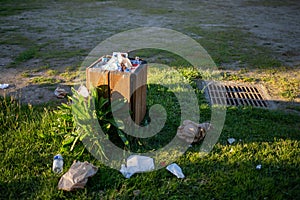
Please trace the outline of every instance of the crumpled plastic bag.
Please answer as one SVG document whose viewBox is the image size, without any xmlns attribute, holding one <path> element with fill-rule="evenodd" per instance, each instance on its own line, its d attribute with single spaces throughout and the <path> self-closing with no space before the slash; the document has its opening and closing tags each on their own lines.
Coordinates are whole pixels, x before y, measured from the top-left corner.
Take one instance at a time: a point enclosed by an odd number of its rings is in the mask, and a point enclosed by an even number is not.
<svg viewBox="0 0 300 200">
<path fill-rule="evenodd" d="M 177 132 L 177 136 L 181 139 L 185 141 L 190 144 L 199 142 L 205 138 L 207 132 L 212 128 L 211 124 L 207 122 L 199 124 L 194 122 L 190 120 L 184 120 L 182 125 L 178 127 Z"/>
<path fill-rule="evenodd" d="M 185 177 L 183 173 L 181 168 L 175 163 L 173 163 L 169 165 L 166 167 L 166 169 L 176 176 L 178 178 L 183 178 Z"/>
<path fill-rule="evenodd" d="M 124 175 L 125 178 L 129 178 L 134 174 L 140 172 L 145 172 L 149 171 L 154 170 L 154 162 L 152 158 L 146 156 L 132 155 L 127 158 L 126 167 L 123 163 L 121 166 L 120 172 Z"/>
<path fill-rule="evenodd" d="M 58 189 L 69 191 L 79 188 L 84 188 L 84 187 L 88 180 L 88 177 L 95 175 L 98 169 L 98 168 L 87 162 L 74 161 L 70 168 L 61 178 L 58 184 Z"/>
<path fill-rule="evenodd" d="M 234 143 L 236 141 L 235 138 L 230 138 L 227 140 L 230 145 Z"/>
</svg>

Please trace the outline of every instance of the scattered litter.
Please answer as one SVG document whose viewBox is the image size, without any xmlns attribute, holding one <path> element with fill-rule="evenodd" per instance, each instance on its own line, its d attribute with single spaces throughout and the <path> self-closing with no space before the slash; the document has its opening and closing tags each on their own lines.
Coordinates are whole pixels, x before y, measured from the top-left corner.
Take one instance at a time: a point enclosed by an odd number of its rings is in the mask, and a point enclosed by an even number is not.
<svg viewBox="0 0 300 200">
<path fill-rule="evenodd" d="M 262 165 L 260 164 L 256 166 L 256 169 L 259 170 L 262 168 Z"/>
<path fill-rule="evenodd" d="M 175 163 L 168 165 L 166 169 L 172 173 L 178 178 L 183 178 L 185 177 L 180 167 Z"/>
<path fill-rule="evenodd" d="M 53 160 L 53 164 L 52 169 L 54 173 L 61 173 L 63 170 L 63 156 L 62 158 L 61 154 L 58 154 L 54 156 Z"/>
<path fill-rule="evenodd" d="M 65 89 L 58 87 L 57 87 L 54 92 L 55 96 L 58 98 L 64 98 L 67 94 L 68 93 Z"/>
<path fill-rule="evenodd" d="M 135 190 L 134 189 L 133 194 L 135 197 L 140 195 L 141 191 L 139 190 Z"/>
<path fill-rule="evenodd" d="M 9 84 L 0 84 L 0 89 L 7 89 L 9 86 Z"/>
<path fill-rule="evenodd" d="M 141 172 L 145 172 L 149 171 L 154 170 L 154 163 L 152 158 L 146 156 L 132 155 L 127 158 L 127 160 L 126 167 L 123 163 L 121 166 L 120 172 L 127 178 L 130 178 L 133 174 Z"/>
<path fill-rule="evenodd" d="M 194 122 L 190 120 L 184 120 L 183 123 L 183 125 L 179 126 L 177 130 L 177 136 L 182 139 L 186 141 L 188 143 L 194 143 L 199 142 L 205 138 L 206 134 L 212 127 L 210 123 L 203 123 L 199 124 Z"/>
<path fill-rule="evenodd" d="M 88 180 L 88 177 L 95 175 L 98 169 L 98 168 L 87 162 L 74 161 L 70 168 L 61 178 L 58 184 L 58 189 L 69 191 L 79 188 L 84 188 L 84 187 Z"/>
<path fill-rule="evenodd" d="M 234 143 L 236 141 L 235 138 L 230 138 L 227 140 L 230 145 Z"/>
<path fill-rule="evenodd" d="M 79 95 L 84 96 L 82 97 L 87 98 L 89 96 L 89 92 L 87 88 L 85 86 L 81 85 L 78 89 L 77 91 Z"/>
</svg>

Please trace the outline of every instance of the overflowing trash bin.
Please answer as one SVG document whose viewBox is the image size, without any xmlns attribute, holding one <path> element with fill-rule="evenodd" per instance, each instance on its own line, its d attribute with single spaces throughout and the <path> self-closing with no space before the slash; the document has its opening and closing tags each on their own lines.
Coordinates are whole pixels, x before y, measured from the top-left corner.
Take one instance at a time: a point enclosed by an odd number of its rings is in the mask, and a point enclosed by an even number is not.
<svg viewBox="0 0 300 200">
<path fill-rule="evenodd" d="M 146 113 L 146 101 L 147 67 L 147 62 L 143 60 L 138 57 L 133 58 L 129 58 L 127 53 L 113 52 L 113 54 L 101 57 L 95 62 L 90 65 L 86 70 L 86 83 L 88 90 L 92 87 L 101 88 L 102 94 L 104 97 L 108 98 L 112 101 L 121 98 L 125 98 L 129 104 L 130 109 L 132 118 L 136 124 L 140 124 L 144 117 Z"/>
</svg>

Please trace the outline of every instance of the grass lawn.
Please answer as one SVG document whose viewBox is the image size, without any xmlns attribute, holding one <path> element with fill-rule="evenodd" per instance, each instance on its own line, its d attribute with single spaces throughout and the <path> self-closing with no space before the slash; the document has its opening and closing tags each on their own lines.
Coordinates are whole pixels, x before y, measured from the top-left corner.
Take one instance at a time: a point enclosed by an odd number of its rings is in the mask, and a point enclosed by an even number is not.
<svg viewBox="0 0 300 200">
<path fill-rule="evenodd" d="M 182 179 L 178 179 L 164 168 L 152 172 L 133 175 L 130 179 L 125 179 L 119 171 L 106 166 L 97 160 L 86 150 L 81 154 L 77 153 L 83 147 L 79 141 L 73 151 L 63 151 L 65 173 L 74 160 L 88 161 L 99 167 L 97 174 L 89 180 L 85 188 L 72 192 L 66 192 L 56 189 L 61 175 L 56 175 L 51 171 L 53 155 L 60 152 L 64 136 L 69 133 L 72 126 L 55 106 L 37 106 L 25 105 L 21 106 L 13 100 L 1 98 L 0 125 L 1 140 L 0 138 L 1 167 L 0 184 L 0 199 L 140 199 L 299 199 L 300 181 L 300 156 L 299 130 L 300 120 L 298 115 L 283 112 L 247 107 L 228 107 L 225 124 L 218 142 L 207 156 L 203 157 L 199 154 L 201 144 L 194 145 L 180 158 L 176 162 L 182 169 L 186 177 Z M 167 120 L 165 126 L 155 137 L 132 144 L 136 149 L 142 149 L 146 146 L 154 149 L 166 143 L 165 138 L 173 138 L 181 118 L 178 113 L 178 103 L 172 92 L 165 88 L 153 85 L 148 85 L 147 107 L 160 103 L 167 110 Z M 201 117 L 200 122 L 210 120 L 210 108 L 200 91 L 194 88 L 197 95 Z M 153 76 L 148 79 L 152 80 L 160 76 L 168 76 L 168 72 L 163 72 L 153 70 Z M 233 137 L 237 141 L 231 145 L 227 144 L 227 139 Z M 260 171 L 255 167 L 259 164 L 263 165 Z"/>
</svg>

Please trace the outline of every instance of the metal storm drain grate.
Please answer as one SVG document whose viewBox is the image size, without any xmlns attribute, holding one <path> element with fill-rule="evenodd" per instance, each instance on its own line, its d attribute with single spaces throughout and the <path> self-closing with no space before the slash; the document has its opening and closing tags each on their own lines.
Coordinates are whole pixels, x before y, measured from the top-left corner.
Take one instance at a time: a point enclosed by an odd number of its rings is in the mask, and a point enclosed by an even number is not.
<svg viewBox="0 0 300 200">
<path fill-rule="evenodd" d="M 206 96 L 209 100 L 211 104 L 214 104 L 230 106 L 250 106 L 264 108 L 272 108 L 274 107 L 273 103 L 267 100 L 266 99 L 266 93 L 262 91 L 261 87 L 252 86 L 246 85 L 240 85 L 229 83 L 210 82 L 206 82 L 205 84 L 206 90 L 205 88 Z"/>
</svg>

